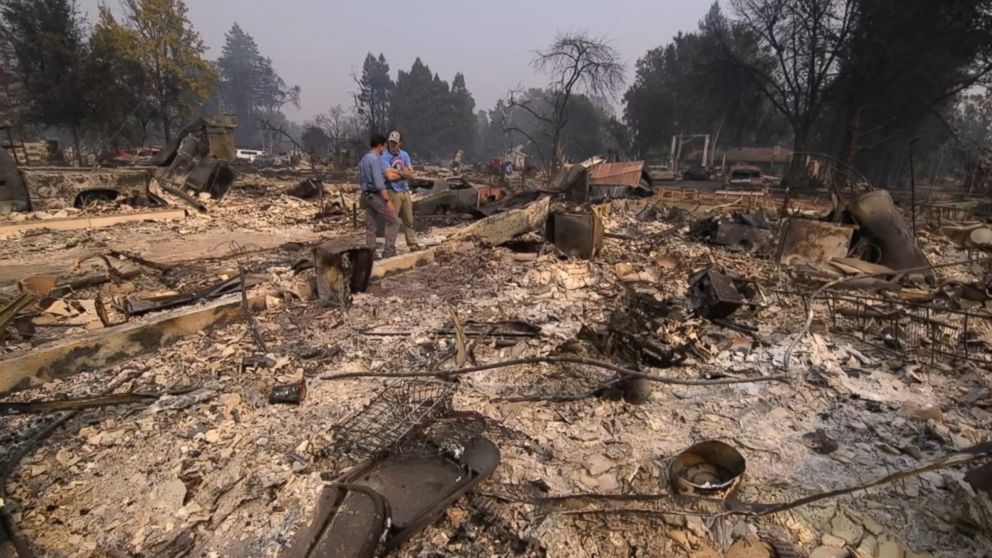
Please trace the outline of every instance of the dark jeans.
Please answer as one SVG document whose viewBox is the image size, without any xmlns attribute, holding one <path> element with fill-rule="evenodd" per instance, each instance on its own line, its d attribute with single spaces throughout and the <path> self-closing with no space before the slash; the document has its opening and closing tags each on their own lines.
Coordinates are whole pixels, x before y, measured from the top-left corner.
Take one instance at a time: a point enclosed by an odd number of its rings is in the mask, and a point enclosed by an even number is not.
<svg viewBox="0 0 992 558">
<path fill-rule="evenodd" d="M 387 213 L 385 200 L 379 194 L 363 193 L 363 198 L 366 214 L 366 243 L 368 248 L 375 250 L 378 225 L 382 221 L 385 225 L 385 243 L 383 251 L 383 257 L 388 258 L 396 255 L 395 243 L 402 223 L 398 216 Z"/>
</svg>

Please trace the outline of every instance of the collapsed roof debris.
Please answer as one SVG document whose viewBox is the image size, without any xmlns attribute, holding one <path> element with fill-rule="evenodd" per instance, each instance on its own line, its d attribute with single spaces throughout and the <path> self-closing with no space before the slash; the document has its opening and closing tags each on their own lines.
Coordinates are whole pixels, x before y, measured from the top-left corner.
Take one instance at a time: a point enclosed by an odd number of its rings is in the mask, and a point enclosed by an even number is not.
<svg viewBox="0 0 992 558">
<path fill-rule="evenodd" d="M 992 367 L 992 322 L 987 303 L 992 274 L 983 223 L 924 222 L 915 236 L 886 192 L 858 196 L 834 212 L 828 196 L 710 193 L 641 185 L 643 165 L 590 162 L 530 190 L 485 186 L 484 176 L 423 172 L 415 182 L 414 204 L 425 250 L 374 262 L 357 219 L 358 193 L 340 174 L 313 170 L 239 175 L 230 185 L 194 179 L 179 160 L 184 146 L 197 153 L 230 128 L 202 121 L 174 151 L 171 182 L 197 202 L 211 193 L 210 213 L 81 230 L 13 230 L 0 278 L 0 441 L 6 461 L 0 493 L 0 554 L 273 556 L 870 556 L 977 556 L 992 548 L 987 464 L 992 397 L 983 375 Z M 105 204 L 66 211 L 60 219 L 108 215 Z"/>
</svg>

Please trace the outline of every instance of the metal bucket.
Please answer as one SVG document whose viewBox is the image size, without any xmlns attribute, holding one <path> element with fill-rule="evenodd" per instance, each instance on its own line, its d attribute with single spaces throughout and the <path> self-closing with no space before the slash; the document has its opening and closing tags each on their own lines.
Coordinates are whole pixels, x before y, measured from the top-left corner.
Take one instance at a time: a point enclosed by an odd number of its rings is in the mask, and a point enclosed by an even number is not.
<svg viewBox="0 0 992 558">
<path fill-rule="evenodd" d="M 738 488 L 746 468 L 746 462 L 743 456 L 732 446 L 720 441 L 705 441 L 692 446 L 675 457 L 669 468 L 669 480 L 676 494 L 723 499 L 733 494 Z"/>
</svg>

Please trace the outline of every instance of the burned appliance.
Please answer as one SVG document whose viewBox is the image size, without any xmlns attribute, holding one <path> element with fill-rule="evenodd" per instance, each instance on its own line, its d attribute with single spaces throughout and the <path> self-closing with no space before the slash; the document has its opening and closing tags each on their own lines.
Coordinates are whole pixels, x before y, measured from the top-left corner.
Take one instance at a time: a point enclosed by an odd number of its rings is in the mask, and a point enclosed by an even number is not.
<svg viewBox="0 0 992 558">
<path fill-rule="evenodd" d="M 726 275 L 721 269 L 709 267 L 698 272 L 689 278 L 689 288 L 687 294 L 693 305 L 695 313 L 707 319 L 716 320 L 728 318 L 747 303 L 747 299 L 751 298 L 751 284 L 744 280 Z"/>
<path fill-rule="evenodd" d="M 316 270 L 316 279 L 318 298 L 322 303 L 342 308 L 350 307 L 352 293 L 365 292 L 370 281 L 374 259 L 374 251 L 368 248 L 353 247 L 333 242 L 325 242 L 314 248 L 314 266 Z"/>
<path fill-rule="evenodd" d="M 595 211 L 587 213 L 554 213 L 549 215 L 545 228 L 545 239 L 568 257 L 584 259 L 592 259 L 599 253 L 602 248 L 604 236 L 604 229 L 602 221 Z"/>
<path fill-rule="evenodd" d="M 734 213 L 730 220 L 709 217 L 696 223 L 688 233 L 692 237 L 719 246 L 725 247 L 731 251 L 747 253 L 753 253 L 768 242 L 771 236 L 770 231 L 770 225 L 762 214 L 750 215 Z"/>
</svg>

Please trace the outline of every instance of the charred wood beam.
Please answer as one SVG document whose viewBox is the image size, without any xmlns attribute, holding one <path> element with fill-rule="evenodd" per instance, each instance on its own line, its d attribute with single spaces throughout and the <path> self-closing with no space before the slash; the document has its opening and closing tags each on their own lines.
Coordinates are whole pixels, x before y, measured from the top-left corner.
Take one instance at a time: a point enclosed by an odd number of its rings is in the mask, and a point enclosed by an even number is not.
<svg viewBox="0 0 992 558">
<path fill-rule="evenodd" d="M 136 404 L 149 404 L 157 400 L 160 396 L 129 393 L 89 397 L 42 401 L 16 402 L 0 402 L 0 415 L 13 415 L 43 413 L 70 410 L 77 410 L 97 408 L 112 406 Z"/>
</svg>

